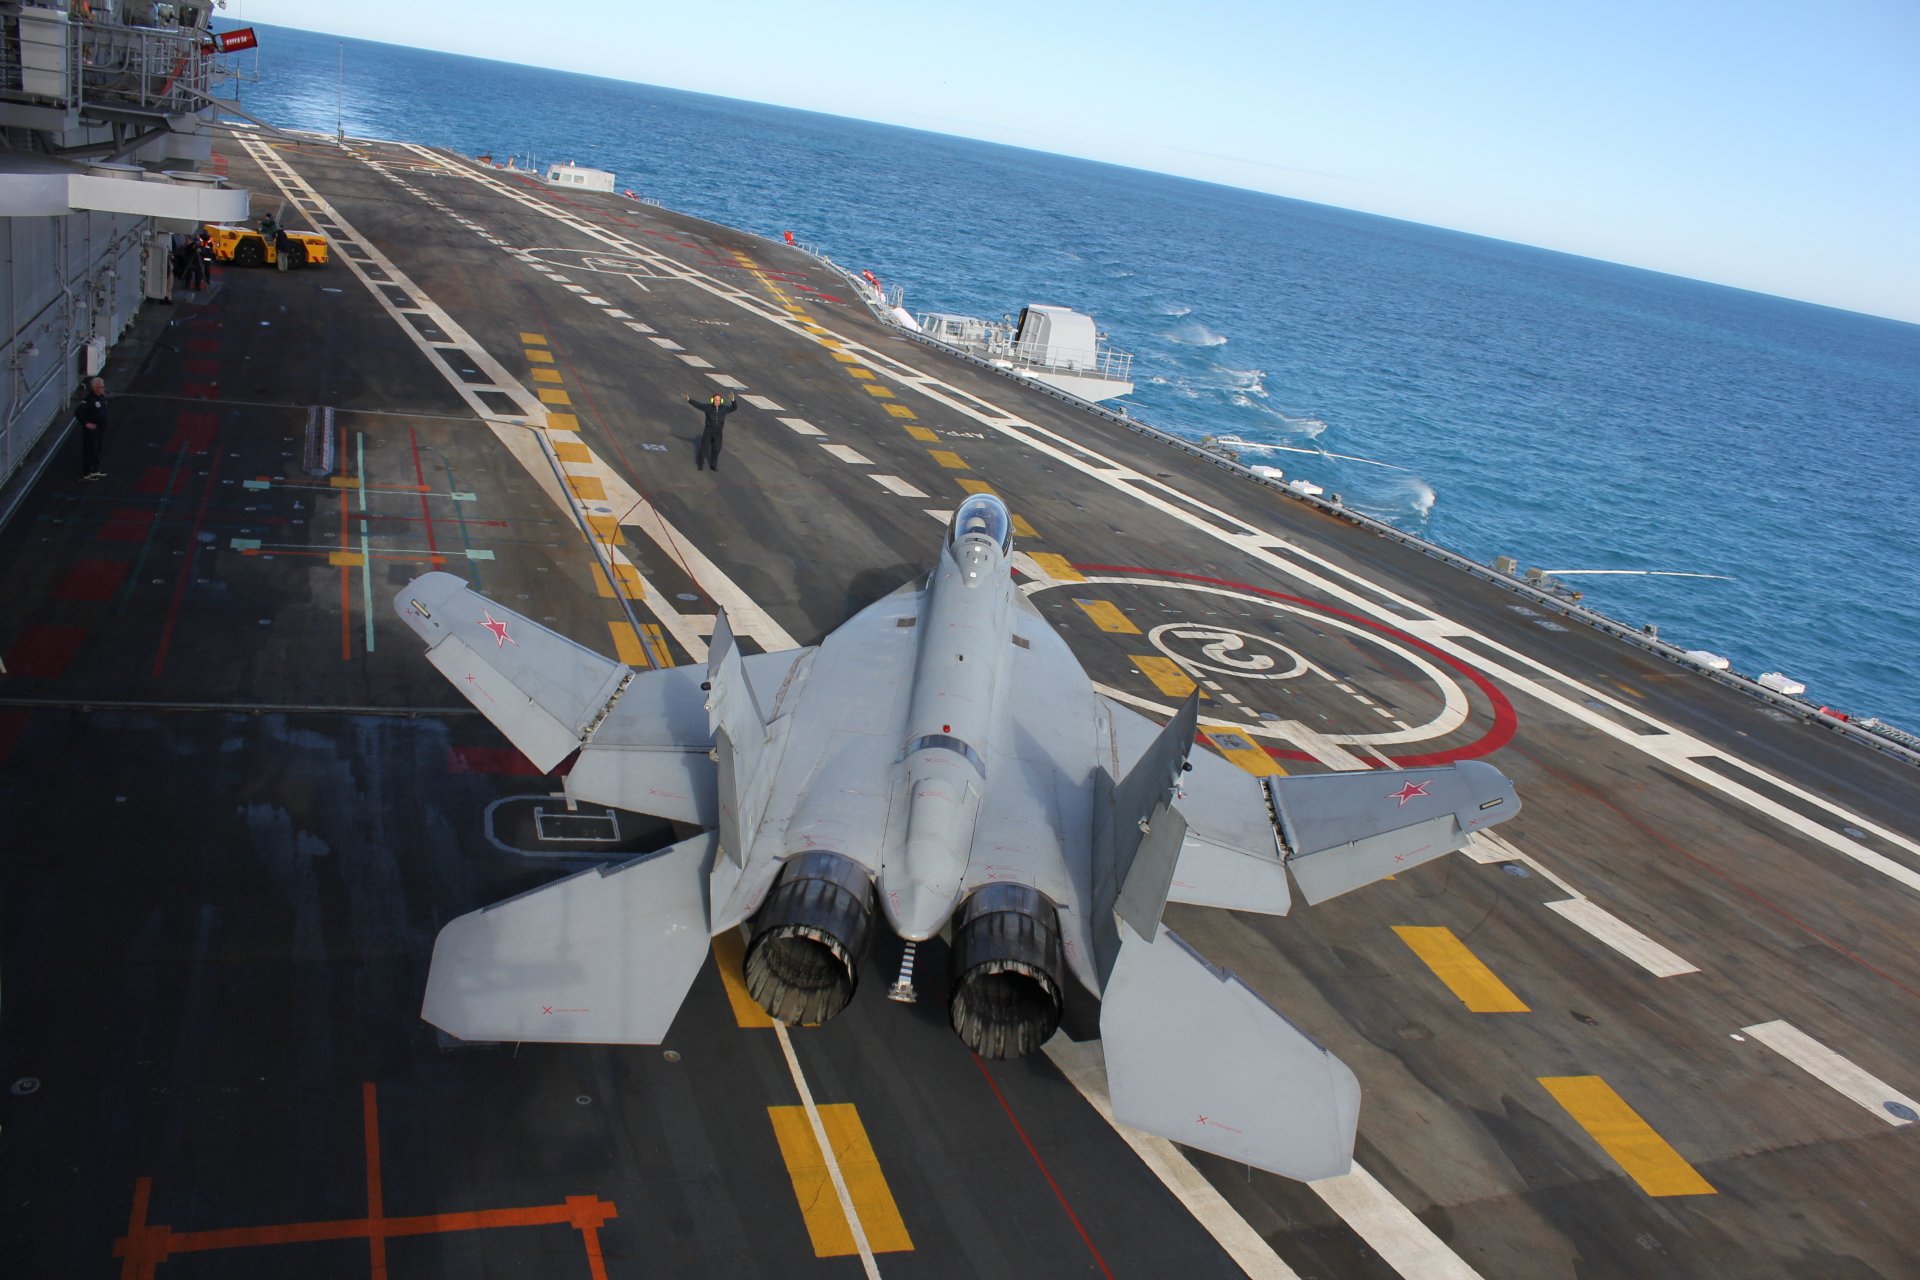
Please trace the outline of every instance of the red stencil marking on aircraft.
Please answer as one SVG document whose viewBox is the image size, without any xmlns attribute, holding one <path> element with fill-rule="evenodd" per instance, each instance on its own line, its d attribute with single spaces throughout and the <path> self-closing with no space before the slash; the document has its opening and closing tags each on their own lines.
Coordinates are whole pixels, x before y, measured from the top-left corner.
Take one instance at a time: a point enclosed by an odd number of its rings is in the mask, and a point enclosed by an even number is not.
<svg viewBox="0 0 1920 1280">
<path fill-rule="evenodd" d="M 518 648 L 518 642 L 508 634 L 508 624 L 493 617 L 489 610 L 483 610 L 483 620 L 481 624 L 483 628 L 493 633 L 496 638 L 496 647 L 500 648 L 509 642 L 513 642 Z"/>
<path fill-rule="evenodd" d="M 1408 800 L 1418 797 L 1424 797 L 1428 795 L 1427 784 L 1409 781 L 1396 792 L 1388 794 L 1387 798 L 1392 798 L 1398 801 L 1397 807 L 1403 807 Z"/>
</svg>

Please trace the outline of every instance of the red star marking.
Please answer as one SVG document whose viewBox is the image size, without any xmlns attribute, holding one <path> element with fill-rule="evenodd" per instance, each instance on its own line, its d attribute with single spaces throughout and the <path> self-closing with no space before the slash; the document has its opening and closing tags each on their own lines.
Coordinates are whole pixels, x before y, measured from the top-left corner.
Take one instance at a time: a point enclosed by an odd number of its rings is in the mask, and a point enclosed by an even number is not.
<svg viewBox="0 0 1920 1280">
<path fill-rule="evenodd" d="M 489 610 L 483 610 L 483 619 L 481 625 L 496 636 L 496 648 L 502 648 L 507 642 L 518 643 L 508 633 L 508 623 L 493 618 Z"/>
<path fill-rule="evenodd" d="M 1411 799 L 1417 797 L 1426 797 L 1428 793 L 1426 783 L 1407 782 L 1399 791 L 1389 794 L 1387 798 L 1392 798 L 1398 801 L 1397 807 L 1402 807 Z"/>
</svg>

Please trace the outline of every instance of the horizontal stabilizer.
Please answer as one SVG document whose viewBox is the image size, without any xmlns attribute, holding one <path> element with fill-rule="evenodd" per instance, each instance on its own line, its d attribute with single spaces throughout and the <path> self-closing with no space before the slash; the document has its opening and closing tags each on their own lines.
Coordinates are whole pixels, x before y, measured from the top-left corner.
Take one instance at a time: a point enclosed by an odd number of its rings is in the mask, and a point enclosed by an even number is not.
<svg viewBox="0 0 1920 1280">
<path fill-rule="evenodd" d="M 1344 1063 L 1288 1021 L 1231 973 L 1211 966 L 1163 926 L 1152 945 L 1123 927 L 1121 948 L 1103 997 L 1100 1019 L 1114 1118 L 1133 1127 L 1294 1179 L 1313 1180 L 1349 1172 L 1360 1098 L 1358 1082 Z"/>
<path fill-rule="evenodd" d="M 1268 778 L 1267 784 L 1291 871 L 1305 899 L 1313 905 L 1384 877 L 1413 868 L 1464 845 L 1471 834 L 1513 816 L 1521 807 L 1512 783 L 1499 770 L 1483 762 L 1467 761 L 1452 766 L 1387 772 L 1373 770 Z"/>
<path fill-rule="evenodd" d="M 708 832 L 632 862 L 591 869 L 452 920 L 436 940 L 422 1015 L 427 1021 L 462 1040 L 656 1044 L 663 1039 L 710 948 L 705 885 L 717 838 Z"/>
<path fill-rule="evenodd" d="M 541 772 L 549 772 L 579 747 L 633 673 L 625 667 L 471 591 L 462 579 L 437 571 L 413 580 L 394 597 L 397 613 L 428 643 L 428 658 Z"/>
</svg>

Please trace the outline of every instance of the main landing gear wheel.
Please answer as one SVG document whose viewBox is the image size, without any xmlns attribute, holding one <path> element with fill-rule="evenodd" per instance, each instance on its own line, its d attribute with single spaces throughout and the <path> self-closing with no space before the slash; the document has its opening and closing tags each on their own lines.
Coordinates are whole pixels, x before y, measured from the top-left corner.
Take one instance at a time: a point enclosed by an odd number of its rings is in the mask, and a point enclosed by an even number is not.
<svg viewBox="0 0 1920 1280">
<path fill-rule="evenodd" d="M 264 260 L 264 248 L 258 240 L 249 239 L 242 241 L 235 246 L 232 257 L 233 264 L 245 268 L 259 267 Z"/>
</svg>

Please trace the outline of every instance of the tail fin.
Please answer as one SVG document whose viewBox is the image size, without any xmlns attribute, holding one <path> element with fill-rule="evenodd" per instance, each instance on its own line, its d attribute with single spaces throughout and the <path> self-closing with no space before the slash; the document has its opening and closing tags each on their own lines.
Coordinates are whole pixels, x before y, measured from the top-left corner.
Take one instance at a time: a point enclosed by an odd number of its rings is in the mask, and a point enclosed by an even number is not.
<svg viewBox="0 0 1920 1280">
<path fill-rule="evenodd" d="M 707 705 L 718 773 L 717 795 L 721 847 L 736 866 L 744 866 L 747 851 L 763 814 L 771 784 L 772 769 L 765 767 L 770 733 L 752 686 L 745 675 L 742 655 L 723 609 L 710 645 L 706 687 L 708 691 Z"/>
<path fill-rule="evenodd" d="M 1156 934 L 1185 838 L 1186 821 L 1172 806 L 1197 727 L 1198 691 L 1187 700 L 1117 787 L 1106 781 L 1096 801 L 1096 827 L 1093 850 L 1092 914 L 1097 962 L 1103 985 L 1121 948 L 1117 920 L 1124 920 L 1138 936 L 1150 938 Z"/>
</svg>

